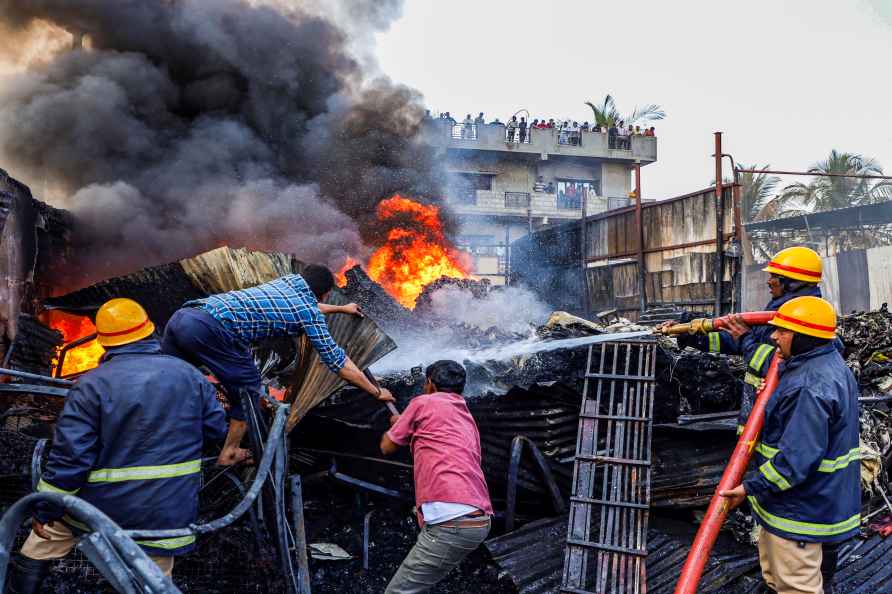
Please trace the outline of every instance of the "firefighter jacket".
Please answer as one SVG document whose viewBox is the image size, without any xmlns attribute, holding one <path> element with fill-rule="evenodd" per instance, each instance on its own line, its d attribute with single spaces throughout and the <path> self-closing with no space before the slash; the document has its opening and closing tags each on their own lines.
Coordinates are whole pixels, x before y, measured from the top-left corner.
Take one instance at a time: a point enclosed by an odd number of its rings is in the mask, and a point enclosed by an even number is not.
<svg viewBox="0 0 892 594">
<path fill-rule="evenodd" d="M 212 386 L 196 368 L 177 358 L 162 354 L 157 339 L 149 339 L 109 349 L 99 367 L 82 376 L 69 392 L 61 415 L 56 425 L 52 447 L 37 490 L 75 494 L 98 508 L 125 529 L 176 529 L 186 527 L 197 520 L 203 440 L 220 441 L 226 433 L 225 415 Z M 195 536 L 137 542 L 149 555 L 172 556 L 186 553 L 194 547 Z M 42 503 L 35 514 L 41 523 L 62 518 L 63 510 Z M 64 521 L 76 529 L 85 530 L 86 526 L 66 516 Z"/>
<path fill-rule="evenodd" d="M 706 336 L 698 335 L 683 335 L 678 338 L 679 346 L 683 347 L 690 346 L 702 351 L 742 356 L 746 364 L 746 372 L 744 379 L 738 423 L 738 435 L 749 417 L 755 400 L 755 392 L 765 375 L 776 348 L 770 338 L 776 327 L 769 325 L 754 326 L 738 341 L 725 331 L 710 332 Z M 776 311 L 786 302 L 798 297 L 809 296 L 821 297 L 821 289 L 813 285 L 771 300 L 762 311 Z"/>
<path fill-rule="evenodd" d="M 756 472 L 743 482 L 755 516 L 764 529 L 786 539 L 802 542 L 840 542 L 858 533 L 860 520 L 859 392 L 855 378 L 845 364 L 835 345 L 829 344 L 783 361 L 778 387 L 767 404 L 762 440 L 756 447 Z"/>
</svg>

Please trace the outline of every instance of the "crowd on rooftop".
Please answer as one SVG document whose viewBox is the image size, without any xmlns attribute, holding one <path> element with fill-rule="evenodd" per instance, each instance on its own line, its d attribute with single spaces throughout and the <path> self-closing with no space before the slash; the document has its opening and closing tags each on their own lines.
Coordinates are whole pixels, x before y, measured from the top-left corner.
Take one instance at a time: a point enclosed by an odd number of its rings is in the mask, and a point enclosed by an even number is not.
<svg viewBox="0 0 892 594">
<path fill-rule="evenodd" d="M 610 148 L 629 149 L 631 136 L 656 136 L 655 127 L 643 127 L 639 125 L 627 124 L 623 121 L 612 122 L 608 125 L 590 124 L 587 120 L 580 124 L 577 120 L 551 118 L 547 120 L 536 118 L 530 122 L 524 117 L 512 115 L 505 123 L 496 118 L 487 123 L 482 111 L 474 118 L 470 113 L 460 122 L 456 121 L 449 112 L 441 112 L 436 119 L 428 109 L 424 118 L 428 121 L 443 121 L 453 129 L 458 129 L 458 137 L 462 139 L 476 139 L 476 127 L 484 125 L 504 126 L 507 142 L 527 143 L 533 129 L 548 129 L 557 130 L 559 144 L 576 145 L 580 144 L 581 132 L 601 133 L 607 135 Z"/>
</svg>

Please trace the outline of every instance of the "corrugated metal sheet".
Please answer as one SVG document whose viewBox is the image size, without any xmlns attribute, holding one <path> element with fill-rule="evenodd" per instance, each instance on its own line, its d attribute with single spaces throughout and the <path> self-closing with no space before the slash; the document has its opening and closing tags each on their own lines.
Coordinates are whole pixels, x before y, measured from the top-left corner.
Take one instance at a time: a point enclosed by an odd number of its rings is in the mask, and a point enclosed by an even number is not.
<svg viewBox="0 0 892 594">
<path fill-rule="evenodd" d="M 867 258 L 865 250 L 855 250 L 846 252 L 841 252 L 836 255 L 838 271 L 839 287 L 839 312 L 845 314 L 869 309 L 870 305 Z"/>
<path fill-rule="evenodd" d="M 648 252 L 663 252 L 672 246 L 715 240 L 716 201 L 714 189 L 707 189 L 698 192 L 667 200 L 642 205 L 642 224 L 644 231 L 644 249 Z M 587 258 L 595 260 L 602 259 L 613 259 L 635 255 L 637 248 L 637 235 L 635 231 L 635 208 L 631 207 L 589 218 L 587 225 Z M 725 192 L 723 205 L 725 210 L 724 228 L 726 235 L 733 231 L 733 209 L 730 198 L 730 192 Z M 691 251 L 708 253 L 714 251 L 714 244 L 682 248 L 687 252 Z"/>
<path fill-rule="evenodd" d="M 509 575 L 520 594 L 547 594 L 559 592 L 564 560 L 564 544 L 567 534 L 567 516 L 561 516 L 530 523 L 508 534 L 486 541 L 485 546 L 498 566 Z M 689 542 L 673 536 L 661 530 L 652 528 L 648 534 L 648 554 L 647 561 L 648 593 L 653 594 L 671 594 L 687 554 Z M 740 548 L 735 550 L 720 552 L 712 557 L 703 576 L 699 592 L 717 592 L 743 575 L 757 568 L 758 560 L 755 549 Z"/>
<path fill-rule="evenodd" d="M 865 540 L 853 540 L 840 551 L 840 564 L 835 581 L 837 594 L 875 594 L 892 592 L 892 538 L 883 538 L 877 535 Z"/>
<path fill-rule="evenodd" d="M 297 368 L 292 376 L 286 396 L 286 401 L 297 403 L 292 408 L 287 427 L 288 432 L 311 409 L 347 383 L 327 368 L 321 361 L 316 351 L 311 347 L 305 335 L 300 338 L 300 353 Z M 336 343 L 344 349 L 352 361 L 361 369 L 365 369 L 389 353 L 396 349 L 396 343 L 369 318 L 336 314 L 326 316 L 329 330 Z M 328 300 L 331 305 L 342 305 L 348 302 L 340 290 L 334 290 Z"/>
<path fill-rule="evenodd" d="M 867 249 L 868 280 L 870 299 L 870 309 L 879 309 L 883 303 L 892 303 L 892 245 Z"/>
<path fill-rule="evenodd" d="M 822 281 L 820 285 L 823 297 L 832 303 L 837 311 L 841 311 L 839 298 L 840 292 L 840 288 L 838 270 L 838 263 L 836 257 L 822 257 L 823 267 Z M 762 272 L 762 284 L 766 281 Z"/>
</svg>

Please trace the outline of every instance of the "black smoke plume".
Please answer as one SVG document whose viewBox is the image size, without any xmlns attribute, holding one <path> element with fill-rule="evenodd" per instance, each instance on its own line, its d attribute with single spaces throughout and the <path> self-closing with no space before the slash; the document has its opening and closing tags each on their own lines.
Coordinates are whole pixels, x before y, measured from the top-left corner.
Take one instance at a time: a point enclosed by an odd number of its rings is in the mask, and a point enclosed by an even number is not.
<svg viewBox="0 0 892 594">
<path fill-rule="evenodd" d="M 432 153 L 417 140 L 423 112 L 419 93 L 375 74 L 362 46 L 400 14 L 400 1 L 362 0 L 317 3 L 262 0 L 0 0 L 0 36 L 16 42 L 0 43 L 0 59 L 22 60 L 22 49 L 48 27 L 85 38 L 84 49 L 57 51 L 0 81 L 0 165 L 30 183 L 39 197 L 46 188 L 53 204 L 71 209 L 78 222 L 74 286 L 226 244 L 294 252 L 304 259 L 338 266 L 346 255 L 362 255 L 375 241 L 372 224 L 376 203 L 396 192 L 433 199 L 440 195 L 441 176 Z"/>
</svg>

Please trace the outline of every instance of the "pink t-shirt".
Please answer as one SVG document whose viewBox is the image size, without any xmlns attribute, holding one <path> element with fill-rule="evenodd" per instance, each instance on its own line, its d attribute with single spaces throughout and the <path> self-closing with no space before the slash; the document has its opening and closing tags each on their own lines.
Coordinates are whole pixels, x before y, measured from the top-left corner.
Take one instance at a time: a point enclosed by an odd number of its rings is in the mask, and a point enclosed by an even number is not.
<svg viewBox="0 0 892 594">
<path fill-rule="evenodd" d="M 424 503 L 435 502 L 460 503 L 476 507 L 488 515 L 493 514 L 487 486 L 481 467 L 481 453 L 479 432 L 463 398 L 456 394 L 440 392 L 419 396 L 412 400 L 397 422 L 388 432 L 388 436 L 394 443 L 404 446 L 411 444 L 414 461 L 414 475 L 416 504 L 419 510 Z"/>
</svg>

